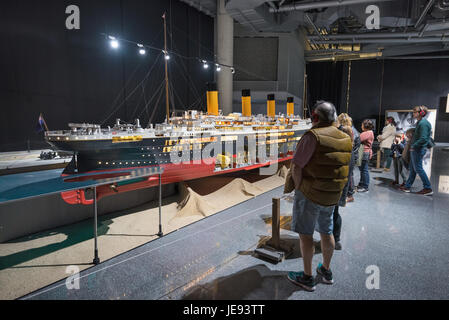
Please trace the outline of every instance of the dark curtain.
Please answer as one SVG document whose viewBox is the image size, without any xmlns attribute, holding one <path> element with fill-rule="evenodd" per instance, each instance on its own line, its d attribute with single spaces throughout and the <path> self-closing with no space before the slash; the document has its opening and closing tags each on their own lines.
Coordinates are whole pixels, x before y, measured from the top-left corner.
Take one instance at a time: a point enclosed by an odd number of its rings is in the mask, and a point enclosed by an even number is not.
<svg viewBox="0 0 449 320">
<path fill-rule="evenodd" d="M 344 64 L 341 62 L 315 62 L 306 64 L 307 82 L 307 103 L 311 109 L 317 100 L 325 100 L 331 102 L 335 105 L 338 113 L 340 112 L 340 107 L 344 69 Z"/>
</svg>

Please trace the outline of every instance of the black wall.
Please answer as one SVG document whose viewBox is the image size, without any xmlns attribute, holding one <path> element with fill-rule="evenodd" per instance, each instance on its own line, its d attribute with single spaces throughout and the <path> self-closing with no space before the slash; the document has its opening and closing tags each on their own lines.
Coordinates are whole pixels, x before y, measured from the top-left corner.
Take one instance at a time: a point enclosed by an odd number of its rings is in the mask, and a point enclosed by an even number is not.
<svg viewBox="0 0 449 320">
<path fill-rule="evenodd" d="M 8 0 L 0 2 L 0 151 L 23 150 L 27 149 L 27 140 L 31 140 L 31 148 L 45 147 L 42 133 L 35 133 L 38 116 L 42 112 L 50 130 L 66 129 L 69 122 L 101 123 L 105 126 L 113 124 L 116 117 L 131 123 L 138 115 L 145 126 L 153 110 L 157 107 L 152 123 L 162 122 L 165 117 L 165 101 L 163 96 L 158 105 L 151 104 L 148 111 L 144 111 L 144 101 L 149 100 L 163 79 L 163 60 L 159 58 L 147 81 L 128 100 L 124 100 L 143 79 L 155 61 L 159 52 L 150 50 L 145 57 L 139 56 L 135 45 L 122 43 L 119 51 L 112 50 L 103 33 L 151 45 L 159 48 L 163 48 L 163 11 L 167 12 L 168 31 L 173 36 L 168 38 L 168 48 L 187 57 L 202 57 L 213 61 L 214 20 L 181 2 L 173 0 L 78 0 L 74 1 L 52 0 L 41 1 L 27 0 Z M 184 59 L 172 55 L 169 64 L 169 76 L 173 83 L 176 109 L 183 109 L 192 104 L 205 93 L 205 83 L 213 80 L 213 70 L 205 71 L 195 59 Z M 72 4 L 78 5 L 81 13 L 81 30 L 66 30 L 66 7 Z"/>
<path fill-rule="evenodd" d="M 435 131 L 435 140 L 439 142 L 449 142 L 449 114 L 445 113 L 446 101 L 449 90 L 449 59 L 432 59 L 426 60 L 367 60 L 351 62 L 351 74 L 349 90 L 349 101 L 348 110 L 358 130 L 363 119 L 368 118 L 376 119 L 378 128 L 383 128 L 385 110 L 397 110 L 410 109 L 418 105 L 424 105 L 431 109 L 438 109 L 437 121 Z M 314 74 L 319 73 L 327 88 L 338 88 L 342 91 L 340 95 L 335 94 L 331 97 L 339 112 L 346 112 L 347 83 L 349 62 L 328 63 L 322 62 L 308 65 L 308 74 Z M 337 70 L 339 64 L 343 70 L 341 73 L 330 73 L 327 77 L 323 71 L 332 65 L 338 65 L 332 68 Z M 315 90 L 314 97 L 324 97 L 329 95 L 325 89 L 317 90 L 318 86 Z"/>
</svg>

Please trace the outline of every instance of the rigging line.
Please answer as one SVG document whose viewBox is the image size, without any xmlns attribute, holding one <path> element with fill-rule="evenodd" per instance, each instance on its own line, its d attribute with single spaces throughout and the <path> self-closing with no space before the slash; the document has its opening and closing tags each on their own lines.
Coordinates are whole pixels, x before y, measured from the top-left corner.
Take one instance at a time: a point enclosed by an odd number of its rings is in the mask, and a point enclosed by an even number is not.
<svg viewBox="0 0 449 320">
<path fill-rule="evenodd" d="M 159 54 L 156 58 L 154 63 L 144 78 L 131 92 L 115 109 L 111 112 L 109 116 L 105 117 L 107 118 L 100 124 L 104 124 L 112 115 L 113 114 L 129 99 L 139 87 L 149 76 L 156 65 L 160 56 L 161 56 L 161 53 L 159 53 Z"/>
<path fill-rule="evenodd" d="M 117 96 L 114 100 L 115 101 L 111 104 L 111 108 L 115 108 L 114 107 L 118 101 L 122 94 L 123 93 L 125 93 L 126 89 L 126 88 L 129 84 L 133 78 L 135 74 L 140 67 L 143 63 L 141 60 L 134 70 L 126 83 L 122 88 Z"/>
<path fill-rule="evenodd" d="M 136 45 L 140 44 L 142 45 L 146 48 L 155 50 L 160 52 L 164 52 L 166 50 L 165 49 L 142 43 L 137 42 L 130 40 L 116 37 L 116 40 L 125 42 L 127 43 L 131 43 Z M 174 51 L 166 49 L 168 54 L 181 57 L 185 59 L 189 59 L 202 60 L 198 57 L 191 57 L 185 56 Z M 108 36 L 106 34 L 102 33 L 102 35 Z M 226 67 L 230 67 L 232 66 L 228 66 Z M 227 65 L 222 65 L 225 66 Z"/>
<path fill-rule="evenodd" d="M 155 112 L 158 108 L 157 107 L 159 104 L 161 98 L 164 91 L 162 86 L 159 93 L 159 96 L 154 106 L 153 111 L 149 120 L 148 121 L 147 128 L 149 128 L 149 127 L 152 122 L 152 120 L 155 114 Z M 165 79 L 164 80 L 165 82 Z"/>
<path fill-rule="evenodd" d="M 140 104 L 140 101 L 142 101 L 142 97 L 144 97 L 144 109 L 145 108 L 147 107 L 147 102 L 146 97 L 143 96 L 145 95 L 145 91 L 146 81 L 148 81 L 148 77 L 141 86 L 142 88 L 142 94 L 138 102 L 131 118 L 136 114 Z M 141 116 L 143 112 L 142 111 L 139 115 L 139 117 Z"/>
<path fill-rule="evenodd" d="M 173 39 L 171 35 L 172 25 L 172 0 L 170 0 L 169 7 L 170 7 L 169 10 L 170 14 L 169 12 L 170 28 L 170 35 L 171 43 L 170 47 L 173 48 Z"/>
<path fill-rule="evenodd" d="M 180 60 L 179 66 L 180 64 L 183 69 L 188 78 L 187 80 L 185 77 L 183 78 L 187 81 L 186 82 L 191 84 L 192 85 L 192 89 L 196 91 L 192 92 L 194 91 L 191 92 L 194 93 L 196 99 L 199 95 L 200 95 L 198 90 L 196 87 L 194 82 L 191 78 L 188 71 L 187 72 L 187 68 L 182 60 Z M 179 64 L 178 63 L 178 62 L 175 58 L 175 63 Z M 176 46 L 174 43 L 174 47 L 176 48 Z M 182 76 L 183 74 L 181 71 Z"/>
<path fill-rule="evenodd" d="M 139 107 L 139 104 L 140 106 L 142 100 L 145 100 L 143 99 L 144 93 L 143 85 L 139 87 L 142 87 L 142 92 L 138 101 L 136 104 L 136 106 L 130 118 L 128 119 L 131 119 L 131 122 L 134 117 Z"/>
<path fill-rule="evenodd" d="M 272 79 L 269 79 L 254 73 L 245 69 L 238 65 L 235 65 L 234 68 L 236 70 L 238 70 L 248 75 L 250 75 L 254 76 L 259 79 L 267 81 L 272 81 Z"/>
<path fill-rule="evenodd" d="M 142 87 L 144 98 L 144 106 L 148 105 L 147 104 L 147 101 L 145 93 L 145 89 L 146 88 Z M 148 109 L 146 107 L 145 109 L 148 117 L 149 117 Z"/>
<path fill-rule="evenodd" d="M 181 74 L 184 79 L 189 85 L 190 92 L 194 95 L 194 98 L 196 98 L 200 95 L 192 79 L 190 78 L 189 74 L 186 69 L 185 65 L 183 65 L 179 63 L 175 59 L 175 63 L 178 65 L 180 65 L 183 70 L 181 70 Z M 186 73 L 187 77 L 185 76 Z M 185 71 L 185 74 L 184 73 Z"/>
<path fill-rule="evenodd" d="M 196 100 L 190 105 L 188 107 L 189 109 L 194 107 L 194 106 L 198 104 L 201 108 L 202 111 L 203 109 L 202 103 L 201 105 L 202 100 L 206 94 L 205 92 L 203 95 L 203 96 L 200 97 Z"/>
<path fill-rule="evenodd" d="M 172 87 L 171 85 L 171 92 L 172 90 L 171 94 L 173 95 L 173 93 L 175 94 L 179 101 L 181 106 L 184 106 L 182 99 L 181 99 L 176 90 L 173 85 Z M 173 97 L 173 104 L 174 102 L 174 95 Z M 174 109 L 176 110 L 175 106 Z"/>
<path fill-rule="evenodd" d="M 172 106 L 172 113 L 174 112 L 176 116 L 176 109 L 174 95 L 173 96 L 174 89 L 171 89 L 170 92 L 169 98 L 170 98 Z M 181 104 L 182 107 L 182 100 L 180 104 Z"/>
<path fill-rule="evenodd" d="M 148 102 L 148 103 L 138 116 L 140 117 L 146 109 L 148 114 L 148 107 L 151 103 L 158 93 L 159 95 L 159 96 L 153 111 L 151 117 L 149 117 L 149 121 L 147 125 L 147 129 L 148 128 L 152 118 L 154 114 L 155 109 L 156 109 L 163 91 L 163 82 L 165 81 L 162 81 L 162 83 Z"/>
<path fill-rule="evenodd" d="M 186 56 L 174 51 L 170 50 L 167 49 L 167 53 L 171 55 L 180 57 L 185 59 L 202 61 L 203 60 L 209 63 L 217 63 L 224 67 L 232 68 L 235 66 L 228 65 L 221 63 L 215 62 L 217 61 L 205 60 L 204 58 L 193 56 Z M 156 50 L 162 52 L 166 50 L 162 48 L 154 47 L 154 46 L 141 43 L 126 39 L 116 37 L 116 40 L 134 44 L 136 45 L 139 44 L 143 45 L 146 48 Z M 101 33 L 102 35 L 107 36 L 109 36 L 103 33 Z"/>
<path fill-rule="evenodd" d="M 187 71 L 185 71 L 187 75 L 187 79 L 183 72 L 181 72 L 181 74 L 186 82 L 189 84 L 189 90 L 193 95 L 195 99 L 199 97 L 200 95 L 200 94 L 195 85 L 193 81 L 190 77 Z"/>
<path fill-rule="evenodd" d="M 159 92 L 163 86 L 165 79 L 163 79 L 157 88 L 154 93 L 148 101 L 146 105 L 145 105 L 143 110 L 142 110 L 138 116 L 139 118 L 143 113 L 148 107 L 148 106 L 154 98 Z"/>
<path fill-rule="evenodd" d="M 126 88 L 129 84 L 133 78 L 136 72 L 144 62 L 145 61 L 140 61 L 139 63 L 134 70 L 131 75 L 124 87 L 121 90 L 118 95 L 115 99 L 111 106 L 112 109 L 118 101 L 121 95 L 126 92 Z M 151 44 L 151 45 L 158 39 L 162 32 L 163 28 L 161 27 L 160 27 L 159 31 L 155 38 L 153 40 Z M 101 34 L 106 36 L 108 36 L 104 34 L 102 32 Z"/>
</svg>

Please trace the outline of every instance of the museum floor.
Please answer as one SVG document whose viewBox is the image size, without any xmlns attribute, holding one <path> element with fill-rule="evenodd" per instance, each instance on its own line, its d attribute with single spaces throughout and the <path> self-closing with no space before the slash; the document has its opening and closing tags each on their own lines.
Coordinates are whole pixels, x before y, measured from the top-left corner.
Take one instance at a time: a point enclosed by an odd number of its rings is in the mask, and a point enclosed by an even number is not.
<svg viewBox="0 0 449 320">
<path fill-rule="evenodd" d="M 63 280 L 22 298 L 26 299 L 449 299 L 449 275 L 447 271 L 449 240 L 449 152 L 438 146 L 433 153 L 431 181 L 435 194 L 429 197 L 403 193 L 390 187 L 394 173 L 371 173 L 371 185 L 369 193 L 355 194 L 355 201 L 340 210 L 343 220 L 342 239 L 343 251 L 335 251 L 332 263 L 335 285 L 318 284 L 315 293 L 305 292 L 285 279 L 287 272 L 302 269 L 302 261 L 297 245 L 293 254 L 276 265 L 251 255 L 260 239 L 271 234 L 270 219 L 272 198 L 281 196 L 283 188 L 277 188 L 226 210 L 197 222 L 81 272 L 79 289 L 68 290 Z M 297 244 L 298 235 L 288 231 L 292 202 L 281 201 L 281 237 Z M 373 265 L 379 268 L 379 289 L 367 289 L 368 267 Z M 318 250 L 313 261 L 314 267 L 322 260 Z M 414 186 L 415 192 L 421 188 L 421 182 L 418 177 Z M 360 173 L 356 169 L 355 176 L 357 182 Z"/>
</svg>

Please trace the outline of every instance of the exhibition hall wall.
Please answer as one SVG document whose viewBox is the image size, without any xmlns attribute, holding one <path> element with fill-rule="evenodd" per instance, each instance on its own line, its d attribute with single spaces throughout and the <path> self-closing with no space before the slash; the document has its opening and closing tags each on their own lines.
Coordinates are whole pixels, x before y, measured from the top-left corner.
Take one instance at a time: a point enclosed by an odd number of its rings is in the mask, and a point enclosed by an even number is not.
<svg viewBox="0 0 449 320">
<path fill-rule="evenodd" d="M 50 130 L 68 129 L 67 123 L 101 123 L 105 126 L 114 125 L 115 117 L 130 123 L 139 115 L 142 125 L 146 125 L 155 107 L 154 102 L 144 111 L 145 102 L 149 100 L 164 79 L 164 63 L 161 57 L 144 84 L 126 102 L 124 97 L 129 95 L 144 78 L 160 51 L 147 50 L 147 55 L 139 56 L 136 44 L 120 42 L 119 50 L 112 50 L 104 33 L 163 49 L 163 12 L 167 11 L 168 48 L 187 57 L 202 57 L 213 60 L 214 42 L 214 20 L 180 1 L 154 0 L 81 0 L 74 2 L 55 0 L 41 1 L 19 0 L 0 3 L 0 71 L 0 103 L 2 114 L 0 118 L 0 151 L 25 150 L 29 139 L 31 149 L 49 146 L 43 142 L 43 133 L 35 131 L 41 111 Z M 213 70 L 205 71 L 197 59 L 176 59 L 172 54 L 169 64 L 169 76 L 174 85 L 174 96 L 176 109 L 185 109 L 205 94 L 206 83 L 214 79 Z M 74 3 L 80 8 L 80 30 L 70 30 L 66 29 L 66 7 Z M 165 101 L 162 97 L 153 118 L 152 123 L 162 122 L 165 118 Z"/>
<path fill-rule="evenodd" d="M 349 62 L 317 62 L 307 64 L 309 104 L 320 98 L 324 98 L 334 102 L 339 112 L 349 111 L 355 122 L 357 128 L 360 129 L 361 122 L 366 118 L 376 119 L 376 133 L 383 128 L 385 110 L 407 110 L 418 105 L 424 105 L 431 109 L 438 109 L 435 133 L 435 141 L 440 142 L 449 142 L 449 113 L 446 113 L 446 102 L 449 91 L 449 59 L 425 59 L 387 60 L 374 60 L 352 61 L 350 77 L 349 94 L 347 96 L 348 84 L 348 72 Z M 349 96 L 349 103 L 346 102 Z M 379 123 L 379 113 L 381 117 Z"/>
</svg>

